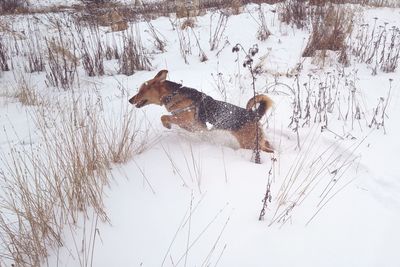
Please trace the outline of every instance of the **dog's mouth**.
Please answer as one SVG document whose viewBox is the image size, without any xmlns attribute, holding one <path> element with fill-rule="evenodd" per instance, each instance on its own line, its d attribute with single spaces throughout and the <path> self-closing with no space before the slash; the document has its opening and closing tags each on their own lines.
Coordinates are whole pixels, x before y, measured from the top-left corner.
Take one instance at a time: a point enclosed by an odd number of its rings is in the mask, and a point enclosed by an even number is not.
<svg viewBox="0 0 400 267">
<path fill-rule="evenodd" d="M 147 100 L 143 100 L 141 101 L 136 104 L 136 108 L 140 108 L 146 105 L 148 101 Z"/>
</svg>

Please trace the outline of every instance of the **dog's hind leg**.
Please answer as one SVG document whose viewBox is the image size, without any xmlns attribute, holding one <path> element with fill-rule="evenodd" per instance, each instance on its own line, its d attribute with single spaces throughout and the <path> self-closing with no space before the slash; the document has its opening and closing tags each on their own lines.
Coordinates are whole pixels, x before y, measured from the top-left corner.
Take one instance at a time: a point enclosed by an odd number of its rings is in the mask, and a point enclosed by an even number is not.
<svg viewBox="0 0 400 267">
<path fill-rule="evenodd" d="M 264 139 L 260 140 L 260 149 L 268 153 L 274 153 L 274 151 L 272 147 L 268 141 L 263 138 Z"/>
<path fill-rule="evenodd" d="M 235 137 L 238 142 L 240 146 L 240 148 L 247 149 L 254 149 L 255 145 L 255 135 L 256 137 L 255 127 L 253 123 L 248 123 L 239 129 L 234 131 L 231 131 L 231 134 Z"/>
<path fill-rule="evenodd" d="M 261 128 L 259 128 L 259 148 L 263 151 L 267 152 L 268 153 L 274 153 L 274 152 L 272 145 L 268 142 L 270 141 L 266 140 L 265 136 Z"/>
<path fill-rule="evenodd" d="M 256 128 L 254 124 L 255 123 L 248 123 L 238 130 L 234 131 L 231 131 L 232 135 L 236 138 L 241 148 L 248 149 L 255 149 L 257 135 Z M 269 142 L 265 139 L 262 129 L 258 126 L 259 142 L 259 148 L 263 151 L 270 153 L 274 152 L 272 147 Z"/>
</svg>

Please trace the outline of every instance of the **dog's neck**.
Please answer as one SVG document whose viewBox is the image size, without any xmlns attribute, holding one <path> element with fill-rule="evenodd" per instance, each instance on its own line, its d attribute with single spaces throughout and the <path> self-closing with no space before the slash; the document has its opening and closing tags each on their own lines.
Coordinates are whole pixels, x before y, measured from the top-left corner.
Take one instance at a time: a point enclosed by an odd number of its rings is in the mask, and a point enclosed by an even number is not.
<svg viewBox="0 0 400 267">
<path fill-rule="evenodd" d="M 166 80 L 164 83 L 166 88 L 167 88 L 169 94 L 174 93 L 176 93 L 182 86 L 182 84 L 180 84 L 170 81 Z"/>
<path fill-rule="evenodd" d="M 182 86 L 182 85 L 171 81 L 165 80 L 163 83 L 162 89 L 161 87 L 160 89 L 162 90 L 159 90 L 160 98 L 161 105 L 165 104 L 165 100 L 172 97 L 173 95 L 177 93 Z"/>
</svg>

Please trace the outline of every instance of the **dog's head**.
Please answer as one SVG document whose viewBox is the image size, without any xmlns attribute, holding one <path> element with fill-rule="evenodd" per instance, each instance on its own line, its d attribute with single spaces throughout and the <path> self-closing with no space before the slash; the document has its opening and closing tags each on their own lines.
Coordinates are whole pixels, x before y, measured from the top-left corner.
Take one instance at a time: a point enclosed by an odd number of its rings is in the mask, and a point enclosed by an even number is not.
<svg viewBox="0 0 400 267">
<path fill-rule="evenodd" d="M 163 97 L 164 89 L 163 83 L 166 79 L 168 71 L 166 70 L 161 70 L 153 79 L 149 80 L 141 85 L 139 91 L 136 95 L 129 99 L 129 102 L 139 108 L 149 104 L 154 104 L 161 105 L 161 98 Z"/>
</svg>

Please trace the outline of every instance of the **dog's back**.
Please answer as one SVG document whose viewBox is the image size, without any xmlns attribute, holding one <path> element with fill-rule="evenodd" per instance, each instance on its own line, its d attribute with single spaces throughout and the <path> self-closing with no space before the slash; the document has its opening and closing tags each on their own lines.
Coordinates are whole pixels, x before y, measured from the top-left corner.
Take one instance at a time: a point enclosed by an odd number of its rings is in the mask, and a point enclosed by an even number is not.
<svg viewBox="0 0 400 267">
<path fill-rule="evenodd" d="M 200 106 L 199 113 L 199 117 L 203 117 L 205 121 L 213 125 L 215 128 L 225 130 L 237 130 L 242 127 L 246 123 L 255 120 L 255 116 L 254 112 L 245 109 L 226 102 L 220 101 L 207 96 L 202 102 Z"/>
<path fill-rule="evenodd" d="M 200 122 L 204 124 L 208 123 L 217 129 L 226 130 L 237 130 L 242 127 L 245 123 L 256 120 L 256 115 L 253 111 L 242 108 L 229 103 L 213 99 L 213 98 L 193 88 L 185 87 L 181 85 L 170 81 L 166 81 L 166 85 L 171 91 L 173 95 L 177 95 L 184 96 L 192 100 L 197 109 L 197 117 Z"/>
</svg>

